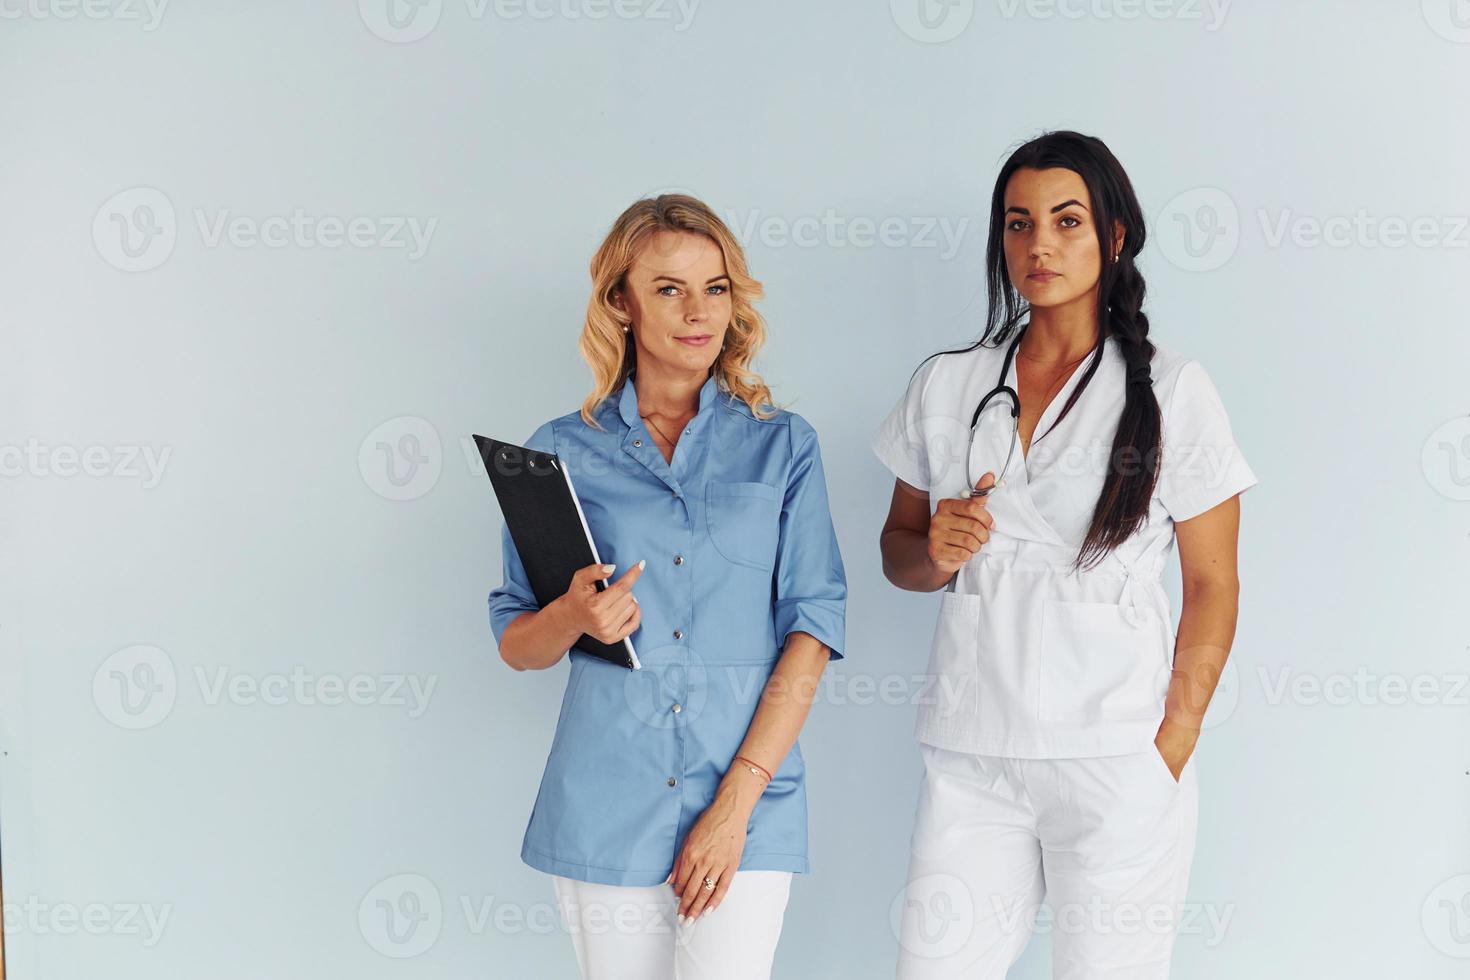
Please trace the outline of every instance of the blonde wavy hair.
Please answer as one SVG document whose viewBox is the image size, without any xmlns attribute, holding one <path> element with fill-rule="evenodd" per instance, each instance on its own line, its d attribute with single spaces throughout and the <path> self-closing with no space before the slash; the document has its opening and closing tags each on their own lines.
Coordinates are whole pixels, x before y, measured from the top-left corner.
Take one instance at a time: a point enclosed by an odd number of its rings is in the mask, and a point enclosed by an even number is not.
<svg viewBox="0 0 1470 980">
<path fill-rule="evenodd" d="M 630 316 L 614 307 L 611 297 L 626 286 L 626 276 L 641 248 L 659 231 L 686 232 L 706 236 L 721 249 L 731 285 L 732 317 L 725 335 L 725 343 L 713 367 L 717 386 L 744 401 L 758 418 L 772 418 L 777 412 L 762 407 L 773 399 L 769 387 L 750 365 L 766 338 L 765 322 L 752 304 L 764 295 L 761 283 L 749 275 L 744 250 L 726 225 L 704 202 L 685 194 L 665 194 L 636 201 L 619 216 L 589 264 L 594 284 L 578 346 L 594 375 L 594 388 L 581 407 L 581 417 L 593 428 L 601 428 L 593 415 L 636 369 L 636 344 L 624 327 L 632 325 Z"/>
</svg>

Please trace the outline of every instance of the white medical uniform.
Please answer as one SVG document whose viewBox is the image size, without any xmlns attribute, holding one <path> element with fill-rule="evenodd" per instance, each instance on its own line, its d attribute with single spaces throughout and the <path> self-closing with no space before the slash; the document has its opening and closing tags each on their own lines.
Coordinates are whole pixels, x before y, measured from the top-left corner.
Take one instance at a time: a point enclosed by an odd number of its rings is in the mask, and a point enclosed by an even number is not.
<svg viewBox="0 0 1470 980">
<path fill-rule="evenodd" d="M 1099 498 L 1125 395 L 1125 363 L 1114 339 L 1107 339 L 1098 369 L 1064 420 L 1051 428 L 1091 361 L 1085 358 L 1045 409 L 1025 458 L 1017 445 L 1002 487 L 990 494 L 991 537 L 942 594 L 917 725 L 926 767 L 915 826 L 901 940 L 900 977 L 1002 978 L 1024 946 L 1044 892 L 1051 910 L 1055 977 L 1165 977 L 1192 850 L 1197 801 L 1193 758 L 1176 782 L 1152 743 L 1163 718 L 1175 638 L 1161 574 L 1174 546 L 1174 522 L 1194 517 L 1258 482 L 1236 445 L 1220 397 L 1202 366 L 1158 345 L 1150 369 L 1163 420 L 1161 471 L 1145 525 L 1097 565 L 1080 573 L 1071 569 Z M 999 380 L 1009 341 L 996 348 L 941 354 L 925 362 L 872 439 L 872 449 L 897 478 L 929 493 L 932 505 L 967 488 L 966 451 L 974 476 L 999 471 L 1012 436 L 1006 401 L 993 399 L 970 448 L 969 423 L 974 409 Z M 1014 359 L 1005 382 L 1017 388 Z"/>
</svg>

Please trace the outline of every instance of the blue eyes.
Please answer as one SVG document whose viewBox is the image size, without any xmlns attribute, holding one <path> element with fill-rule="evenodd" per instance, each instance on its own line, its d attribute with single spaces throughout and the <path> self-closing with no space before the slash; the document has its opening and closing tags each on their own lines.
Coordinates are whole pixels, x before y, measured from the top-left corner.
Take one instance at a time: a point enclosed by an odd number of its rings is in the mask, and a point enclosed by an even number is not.
<svg viewBox="0 0 1470 980">
<path fill-rule="evenodd" d="M 729 287 L 722 284 L 710 286 L 706 291 L 711 294 L 716 295 L 724 295 L 729 291 Z M 658 295 L 671 296 L 677 292 L 678 287 L 671 285 L 666 285 L 657 289 Z"/>
</svg>

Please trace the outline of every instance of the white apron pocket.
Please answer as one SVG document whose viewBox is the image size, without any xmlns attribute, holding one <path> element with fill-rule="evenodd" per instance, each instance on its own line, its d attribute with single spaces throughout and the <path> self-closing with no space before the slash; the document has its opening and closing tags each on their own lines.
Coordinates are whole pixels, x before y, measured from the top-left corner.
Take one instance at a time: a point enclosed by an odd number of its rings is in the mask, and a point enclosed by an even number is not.
<svg viewBox="0 0 1470 980">
<path fill-rule="evenodd" d="M 1160 714 L 1167 695 L 1170 667 L 1156 610 L 1146 609 L 1137 628 L 1129 623 L 1116 603 L 1059 601 L 1048 599 L 1043 602 L 1038 714 L 1042 721 L 1082 725 L 1114 721 L 1143 720 Z"/>
<path fill-rule="evenodd" d="M 980 595 L 944 591 L 941 595 L 941 603 L 931 647 L 927 679 L 929 712 L 938 720 L 972 718 L 976 712 L 978 697 L 978 659 L 980 608 Z"/>
</svg>

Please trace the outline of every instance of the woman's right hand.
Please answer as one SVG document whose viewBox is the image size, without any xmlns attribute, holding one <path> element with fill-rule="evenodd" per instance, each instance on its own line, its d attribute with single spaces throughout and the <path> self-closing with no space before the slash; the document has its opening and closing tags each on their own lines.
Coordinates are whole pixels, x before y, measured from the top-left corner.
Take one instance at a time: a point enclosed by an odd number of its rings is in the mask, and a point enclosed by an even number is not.
<svg viewBox="0 0 1470 980">
<path fill-rule="evenodd" d="M 945 498 L 940 500 L 929 523 L 927 553 L 931 562 L 942 571 L 949 574 L 956 572 L 978 552 L 989 539 L 995 521 L 987 509 L 988 496 L 974 496 L 967 498 Z M 996 479 L 993 472 L 986 472 L 975 485 L 977 490 L 995 486 Z"/>
<path fill-rule="evenodd" d="M 632 587 L 641 575 L 646 562 L 640 561 L 604 590 L 598 592 L 595 583 L 606 578 L 616 566 L 596 564 L 579 569 L 574 575 L 567 591 L 557 601 L 562 604 L 564 620 L 571 628 L 591 636 L 603 643 L 615 643 L 636 632 L 641 622 L 641 612 L 637 599 L 632 593 Z"/>
</svg>

